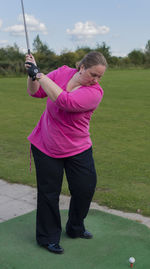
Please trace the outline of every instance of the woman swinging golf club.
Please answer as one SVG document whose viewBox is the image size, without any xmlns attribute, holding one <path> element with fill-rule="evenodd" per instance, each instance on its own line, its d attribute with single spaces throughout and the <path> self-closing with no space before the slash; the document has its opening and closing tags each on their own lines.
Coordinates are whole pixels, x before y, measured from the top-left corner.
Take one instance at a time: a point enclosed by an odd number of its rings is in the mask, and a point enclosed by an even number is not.
<svg viewBox="0 0 150 269">
<path fill-rule="evenodd" d="M 93 112 L 98 106 L 103 96 L 103 91 L 98 82 L 103 75 L 107 67 L 107 63 L 103 55 L 98 52 L 94 51 L 87 54 L 80 62 L 77 68 L 71 68 L 67 66 L 63 66 L 45 75 L 41 73 L 35 62 L 33 55 L 27 55 L 25 66 L 29 76 L 27 81 L 28 87 L 28 93 L 33 97 L 42 98 L 47 97 L 47 103 L 46 108 L 37 125 L 28 138 L 30 142 L 36 168 L 37 186 L 38 190 L 37 207 L 36 232 L 36 237 L 37 243 L 52 252 L 60 254 L 65 250 L 59 245 L 61 233 L 61 221 L 59 209 L 59 197 L 61 189 L 64 171 L 65 171 L 71 196 L 66 232 L 69 237 L 74 238 L 78 237 L 88 239 L 92 238 L 92 234 L 84 227 L 84 219 L 86 218 L 95 189 L 96 185 L 96 172 L 92 152 L 92 144 L 89 133 L 89 123 Z"/>
</svg>

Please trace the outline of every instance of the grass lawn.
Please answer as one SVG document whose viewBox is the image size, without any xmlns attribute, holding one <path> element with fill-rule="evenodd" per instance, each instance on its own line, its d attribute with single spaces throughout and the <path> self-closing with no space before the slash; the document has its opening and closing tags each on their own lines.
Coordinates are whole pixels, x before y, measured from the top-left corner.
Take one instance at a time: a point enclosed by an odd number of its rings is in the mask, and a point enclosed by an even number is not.
<svg viewBox="0 0 150 269">
<path fill-rule="evenodd" d="M 133 268 L 140 269 L 148 269 L 150 264 L 149 246 L 150 238 L 150 229 L 139 223 L 116 216 L 95 210 L 90 210 L 85 222 L 87 228 L 92 231 L 94 238 L 91 240 L 84 240 L 80 238 L 76 239 L 72 239 L 66 236 L 65 231 L 65 226 L 67 219 L 67 210 L 61 210 L 62 228 L 62 232 L 60 244 L 64 247 L 64 255 L 55 255 L 38 246 L 35 240 L 35 224 L 36 212 L 34 211 L 0 224 L 0 261 L 1 269 L 41 269 L 45 268 L 52 269 L 50 268 L 61 269 L 92 269 L 127 269 L 131 268 L 129 264 L 129 257 L 132 255 L 136 260 Z"/>
<path fill-rule="evenodd" d="M 96 192 L 93 199 L 101 205 L 132 212 L 139 210 L 144 215 L 150 216 L 150 145 L 149 141 L 150 127 L 149 121 L 150 115 L 149 103 L 150 97 L 150 70 L 108 70 L 102 80 L 101 84 L 104 90 L 104 97 L 102 102 L 99 107 L 93 115 L 91 123 L 91 134 L 98 179 Z M 26 78 L 0 78 L 0 118 L 1 122 L 0 143 L 0 178 L 12 182 L 27 184 L 36 187 L 34 163 L 32 158 L 32 173 L 30 173 L 29 164 L 29 144 L 26 138 L 37 123 L 43 110 L 45 109 L 46 99 L 41 99 L 31 98 L 26 92 Z M 63 188 L 63 193 L 68 194 L 66 179 L 64 179 Z"/>
</svg>

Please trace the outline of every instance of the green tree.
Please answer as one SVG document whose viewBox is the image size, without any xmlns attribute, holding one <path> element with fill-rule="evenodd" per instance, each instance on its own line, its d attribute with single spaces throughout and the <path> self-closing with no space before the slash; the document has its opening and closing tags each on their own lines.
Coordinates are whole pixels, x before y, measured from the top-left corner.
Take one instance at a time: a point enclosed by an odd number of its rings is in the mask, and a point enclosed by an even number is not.
<svg viewBox="0 0 150 269">
<path fill-rule="evenodd" d="M 1 48 L 0 51 L 0 58 L 1 60 L 5 60 L 9 61 L 11 60 L 15 61 L 20 60 L 24 60 L 24 54 L 19 51 L 19 48 L 15 42 L 14 45 L 15 46 L 8 46 L 5 48 Z"/>
<path fill-rule="evenodd" d="M 105 42 L 102 42 L 101 46 L 100 44 L 97 44 L 97 46 L 95 50 L 102 53 L 106 59 L 109 64 L 111 60 L 111 54 L 109 45 L 108 47 Z"/>
<path fill-rule="evenodd" d="M 5 48 L 1 48 L 0 51 L 0 74 L 3 75 L 19 75 L 25 73 L 24 60 L 24 54 L 19 51 L 19 46 L 18 48 L 17 44 L 14 44 L 14 46 L 8 46 Z"/>
<path fill-rule="evenodd" d="M 66 65 L 67 65 L 74 68 L 76 64 L 77 60 L 77 54 L 75 52 L 65 51 L 58 57 L 58 64 L 59 66 Z"/>
<path fill-rule="evenodd" d="M 84 47 L 77 47 L 76 51 L 75 51 L 77 59 L 77 62 L 79 62 L 85 55 L 86 54 L 90 52 L 91 51 L 93 50 L 91 48 L 87 46 L 82 46 Z"/>
<path fill-rule="evenodd" d="M 116 56 L 112 56 L 109 62 L 109 66 L 113 66 L 111 67 L 115 66 L 119 66 L 119 61 L 120 61 L 119 57 Z"/>
<path fill-rule="evenodd" d="M 37 35 L 33 42 L 33 49 L 35 58 L 38 66 L 41 68 L 42 72 L 47 73 L 56 68 L 57 68 L 58 62 L 58 57 L 53 51 L 49 49 L 48 45 L 44 44 L 41 40 L 39 36 L 40 35 Z"/>
<path fill-rule="evenodd" d="M 48 45 L 47 45 L 41 41 L 40 37 L 38 36 L 40 35 L 37 35 L 33 42 L 33 51 L 36 53 L 40 53 L 49 54 L 50 50 L 49 51 Z"/>
<path fill-rule="evenodd" d="M 150 41 L 149 39 L 145 47 L 145 52 L 149 54 L 150 54 Z"/>
<path fill-rule="evenodd" d="M 145 60 L 144 53 L 140 50 L 135 50 L 131 51 L 128 55 L 129 60 L 130 58 L 131 63 L 133 63 L 135 65 L 143 65 Z"/>
<path fill-rule="evenodd" d="M 150 41 L 149 39 L 145 47 L 145 60 L 147 65 L 150 66 Z"/>
</svg>

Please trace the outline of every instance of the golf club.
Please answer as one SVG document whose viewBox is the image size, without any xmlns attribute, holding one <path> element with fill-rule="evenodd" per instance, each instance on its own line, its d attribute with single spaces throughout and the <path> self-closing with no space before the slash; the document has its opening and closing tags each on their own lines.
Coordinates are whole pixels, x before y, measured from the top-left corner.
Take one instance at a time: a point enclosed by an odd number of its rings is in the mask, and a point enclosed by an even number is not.
<svg viewBox="0 0 150 269">
<path fill-rule="evenodd" d="M 27 48 L 28 52 L 29 55 L 30 53 L 30 49 L 28 35 L 26 22 L 24 10 L 23 0 L 21 0 L 22 11 L 23 15 L 24 27 L 26 39 Z"/>
</svg>

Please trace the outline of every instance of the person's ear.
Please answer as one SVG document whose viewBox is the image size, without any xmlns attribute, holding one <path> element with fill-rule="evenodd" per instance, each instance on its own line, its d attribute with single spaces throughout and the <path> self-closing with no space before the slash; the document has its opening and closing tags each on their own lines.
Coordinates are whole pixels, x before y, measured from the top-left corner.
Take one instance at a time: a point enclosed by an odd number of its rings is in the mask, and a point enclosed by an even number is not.
<svg viewBox="0 0 150 269">
<path fill-rule="evenodd" d="M 80 66 L 79 74 L 80 72 L 80 75 L 85 68 L 83 64 Z"/>
</svg>

